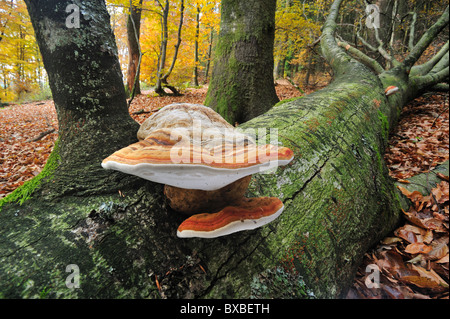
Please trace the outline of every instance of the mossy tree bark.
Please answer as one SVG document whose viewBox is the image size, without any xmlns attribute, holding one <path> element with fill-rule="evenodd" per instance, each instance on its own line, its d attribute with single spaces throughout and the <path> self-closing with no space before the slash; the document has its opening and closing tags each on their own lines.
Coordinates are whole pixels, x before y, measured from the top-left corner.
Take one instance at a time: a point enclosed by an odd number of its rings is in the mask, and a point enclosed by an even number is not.
<svg viewBox="0 0 450 319">
<path fill-rule="evenodd" d="M 403 77 L 392 75 L 378 76 L 364 65 L 349 57 L 335 42 L 333 34 L 340 1 L 336 1 L 331 8 L 321 45 L 337 76 L 329 86 L 315 93 L 277 105 L 268 112 L 242 125 L 243 128 L 278 128 L 278 140 L 295 151 L 295 159 L 288 166 L 279 168 L 275 174 L 255 174 L 249 187 L 248 196 L 277 196 L 284 202 L 285 210 L 277 220 L 262 228 L 213 239 L 180 239 L 176 237 L 177 226 L 185 218 L 170 210 L 164 201 L 162 185 L 129 177 L 127 183 L 111 176 L 125 176 L 107 171 L 94 178 L 105 183 L 104 189 L 91 184 L 87 176 L 89 172 L 96 174 L 101 161 L 100 157 L 84 167 L 89 171 L 79 178 L 76 166 L 72 172 L 74 181 L 65 183 L 81 183 L 80 178 L 87 178 L 91 192 L 68 192 L 50 200 L 42 192 L 42 184 L 23 205 L 10 203 L 3 206 L 0 216 L 0 291 L 1 297 L 148 298 L 190 298 L 307 297 L 310 290 L 316 297 L 333 298 L 344 295 L 365 252 L 396 226 L 401 214 L 402 199 L 387 171 L 383 158 L 389 132 L 395 125 L 403 103 L 414 95 Z M 79 289 L 67 284 L 70 274 L 65 267 L 75 264 L 80 271 Z M 396 95 L 385 97 L 385 80 L 402 88 Z M 60 167 L 66 167 L 62 156 L 71 156 L 60 151 L 61 161 L 58 168 L 45 179 L 50 181 L 58 178 Z M 105 6 L 88 6 L 95 1 L 89 1 L 85 11 L 102 12 L 97 17 L 106 15 Z M 70 87 L 75 82 L 65 82 L 63 78 L 54 77 L 50 80 Z M 115 144 L 117 135 L 110 133 L 103 144 Z M 32 19 L 41 7 L 29 4 Z M 103 117 L 97 117 L 97 123 L 104 131 L 109 129 L 102 121 Z M 115 128 L 121 132 L 137 131 L 131 124 L 131 128 Z M 110 147 L 117 150 L 125 140 Z M 69 100 L 74 98 L 73 92 L 67 92 Z M 92 98 L 103 95 L 100 89 Z M 72 134 L 69 138 L 84 137 Z M 117 82 L 117 89 L 124 87 Z M 114 179 L 118 185 L 110 185 Z M 44 7 L 49 1 L 42 1 Z"/>
<path fill-rule="evenodd" d="M 275 25 L 275 18 L 276 0 L 258 0 L 244 1 L 226 0 L 221 2 L 221 16 L 220 31 L 215 53 L 215 60 L 211 79 L 205 104 L 211 107 L 225 118 L 228 122 L 232 124 L 245 122 L 267 111 L 279 101 L 275 91 L 273 73 L 273 52 Z"/>
</svg>

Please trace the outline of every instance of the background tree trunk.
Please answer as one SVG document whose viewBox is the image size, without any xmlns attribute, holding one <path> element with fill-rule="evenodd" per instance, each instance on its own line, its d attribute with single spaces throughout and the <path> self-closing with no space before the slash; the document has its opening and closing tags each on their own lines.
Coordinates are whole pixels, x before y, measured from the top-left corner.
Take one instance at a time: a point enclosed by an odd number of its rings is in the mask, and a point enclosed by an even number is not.
<svg viewBox="0 0 450 319">
<path fill-rule="evenodd" d="M 128 184 L 113 178 L 122 174 L 94 171 L 102 159 L 90 160 L 85 173 L 76 168 L 65 173 L 79 183 L 84 184 L 76 174 L 82 174 L 91 192 L 89 196 L 66 192 L 61 199 L 49 199 L 47 192 L 37 192 L 21 206 L 13 203 L 3 206 L 0 216 L 0 292 L 2 297 L 103 298 L 247 298 L 252 297 L 275 298 L 307 297 L 307 291 L 318 297 L 332 298 L 344 295 L 365 252 L 396 226 L 400 216 L 401 199 L 383 161 L 383 153 L 387 144 L 389 131 L 395 126 L 403 103 L 416 94 L 417 85 L 405 85 L 404 73 L 392 72 L 379 77 L 338 47 L 334 39 L 334 29 L 340 1 L 336 1 L 331 8 L 321 44 L 325 56 L 335 71 L 336 79 L 326 88 L 300 98 L 279 103 L 268 112 L 243 124 L 242 128 L 277 128 L 280 142 L 294 151 L 296 158 L 287 166 L 279 168 L 275 174 L 254 174 L 247 196 L 277 196 L 284 202 L 285 210 L 277 220 L 265 227 L 214 239 L 180 239 L 176 237 L 177 226 L 185 218 L 170 210 L 165 202 L 162 185 L 128 177 Z M 79 83 L 92 81 L 118 64 L 114 51 L 103 51 L 89 46 L 87 70 L 106 59 L 111 63 L 96 71 L 87 79 L 67 71 L 73 59 L 66 46 L 85 54 L 74 42 L 79 38 L 64 36 L 62 40 L 72 39 L 58 50 L 52 51 L 54 36 L 68 31 L 53 28 L 54 35 L 50 38 L 45 30 L 58 25 L 57 12 L 64 15 L 64 6 L 57 11 L 48 7 L 58 1 L 27 1 L 43 56 L 54 53 L 52 60 L 44 59 L 54 94 L 67 87 L 66 100 L 73 101 L 78 95 Z M 120 149 L 129 134 L 136 132 L 136 127 L 114 127 L 116 134 L 108 127 L 117 125 L 115 115 L 97 111 L 102 104 L 92 103 L 89 109 L 81 104 L 74 110 L 62 103 L 58 94 L 58 111 L 72 116 L 58 118 L 65 129 L 73 117 L 86 120 L 105 145 L 98 147 L 102 153 L 108 148 Z M 99 21 L 98 30 L 108 25 L 104 3 L 85 2 L 84 14 L 97 18 L 83 21 Z M 124 93 L 118 71 L 114 71 L 115 87 L 109 86 L 107 92 L 117 89 L 122 96 L 116 96 L 116 106 L 123 122 L 127 119 Z M 80 272 L 80 288 L 67 287 L 67 265 L 76 265 Z M 113 35 L 107 30 L 100 35 L 88 31 L 84 43 L 102 44 Z M 65 143 L 84 139 L 85 124 L 80 134 L 64 135 L 60 142 L 62 150 Z M 388 83 L 398 83 L 400 89 L 397 94 L 386 98 L 383 90 Z M 60 151 L 62 168 L 69 159 L 77 161 L 79 157 Z M 105 95 L 105 86 L 101 90 L 91 89 L 89 97 L 96 98 Z M 105 181 L 104 189 L 91 184 L 91 179 Z M 54 73 L 63 71 L 65 76 L 57 77 Z M 100 135 L 95 129 L 108 132 Z"/>
<path fill-rule="evenodd" d="M 172 91 L 173 95 L 181 95 L 176 88 L 168 84 L 167 80 L 173 70 L 176 62 L 180 44 L 181 44 L 181 32 L 183 24 L 184 14 L 184 0 L 180 0 L 180 18 L 178 27 L 177 38 L 177 42 L 175 46 L 174 56 L 173 56 L 171 65 L 167 71 L 164 69 L 165 65 L 167 49 L 168 33 L 168 23 L 169 5 L 169 1 L 167 0 L 165 5 L 162 9 L 163 11 L 161 23 L 162 31 L 161 48 L 157 73 L 157 82 L 155 88 L 155 92 L 161 96 L 166 95 L 164 88 L 165 87 L 169 88 Z"/>
<path fill-rule="evenodd" d="M 211 63 L 212 49 L 213 42 L 214 36 L 214 30 L 215 29 L 211 28 L 209 37 L 209 41 L 208 48 L 206 65 L 205 70 L 205 74 L 204 83 L 207 83 L 209 78 L 209 71 Z"/>
<path fill-rule="evenodd" d="M 139 46 L 140 28 L 140 24 L 142 8 L 142 0 L 140 0 L 138 6 L 134 6 L 130 0 L 130 13 L 127 20 L 127 35 L 128 47 L 129 59 L 127 75 L 127 88 L 129 94 L 133 91 L 133 87 L 135 84 L 135 95 L 141 94 L 139 79 L 138 69 L 140 54 Z"/>
<path fill-rule="evenodd" d="M 221 4 L 221 25 L 215 55 L 215 61 L 212 75 L 205 104 L 211 107 L 232 124 L 245 122 L 265 112 L 279 101 L 274 88 L 273 65 L 273 54 L 276 0 L 258 0 L 242 1 L 224 0 Z"/>
<path fill-rule="evenodd" d="M 200 21 L 200 6 L 198 3 L 196 8 L 197 12 L 196 17 L 195 38 L 194 43 L 194 63 L 193 80 L 192 84 L 196 87 L 200 86 L 199 85 L 198 76 L 199 51 L 198 53 L 199 41 Z"/>
</svg>

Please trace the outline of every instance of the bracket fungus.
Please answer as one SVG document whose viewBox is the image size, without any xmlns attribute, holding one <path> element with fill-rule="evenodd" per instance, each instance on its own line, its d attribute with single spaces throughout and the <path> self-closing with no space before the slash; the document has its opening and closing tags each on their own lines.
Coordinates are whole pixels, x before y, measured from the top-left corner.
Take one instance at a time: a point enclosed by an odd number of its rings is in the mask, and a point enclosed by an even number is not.
<svg viewBox="0 0 450 319">
<path fill-rule="evenodd" d="M 395 93 L 399 90 L 399 88 L 395 86 L 388 86 L 385 90 L 385 95 L 388 96 L 389 96 Z"/>
<path fill-rule="evenodd" d="M 244 198 L 252 174 L 272 169 L 278 166 L 288 164 L 293 158 L 293 152 L 288 148 L 270 144 L 258 145 L 253 137 L 236 129 L 210 108 L 202 105 L 185 103 L 176 103 L 164 107 L 149 117 L 141 126 L 137 134 L 139 141 L 115 152 L 103 160 L 102 168 L 111 169 L 138 176 L 151 181 L 165 184 L 164 192 L 172 209 L 183 214 L 193 215 L 180 225 L 177 233 L 178 237 L 217 237 L 243 230 L 256 228 L 266 224 L 280 215 L 283 209 L 283 204 L 279 199 L 271 197 L 253 198 Z"/>
</svg>

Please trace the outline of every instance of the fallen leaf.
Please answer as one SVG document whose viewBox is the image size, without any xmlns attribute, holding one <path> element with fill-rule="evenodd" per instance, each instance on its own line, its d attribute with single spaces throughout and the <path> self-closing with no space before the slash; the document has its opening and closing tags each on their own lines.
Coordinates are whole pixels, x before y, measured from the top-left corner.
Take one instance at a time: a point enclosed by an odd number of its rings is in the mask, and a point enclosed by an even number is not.
<svg viewBox="0 0 450 319">
<path fill-rule="evenodd" d="M 404 251 L 411 254 L 428 254 L 432 249 L 432 247 L 427 245 L 423 243 L 415 242 L 417 243 L 412 243 L 407 246 Z"/>
<path fill-rule="evenodd" d="M 393 275 L 397 275 L 395 274 L 401 269 L 406 269 L 406 267 L 401 256 L 401 255 L 394 251 L 390 250 L 388 251 L 384 251 L 380 253 L 380 257 L 376 262 L 379 268 Z"/>
<path fill-rule="evenodd" d="M 398 237 L 387 237 L 385 238 L 380 242 L 385 245 L 390 245 L 395 243 L 403 241 L 402 240 L 402 239 Z"/>
<path fill-rule="evenodd" d="M 413 202 L 419 201 L 422 199 L 423 195 L 418 191 L 412 191 L 412 192 L 407 190 L 407 189 L 403 187 L 398 185 L 398 189 L 408 198 Z"/>
<path fill-rule="evenodd" d="M 429 270 L 429 271 L 419 266 L 418 266 L 411 264 L 412 269 L 418 272 L 420 276 L 421 280 L 416 281 L 414 284 L 422 288 L 431 288 L 440 290 L 444 290 L 449 287 L 447 283 L 432 269 Z M 417 285 L 419 284 L 423 285 L 421 286 Z"/>
<path fill-rule="evenodd" d="M 399 228 L 393 233 L 397 236 L 405 240 L 410 243 L 415 243 L 418 241 L 417 237 L 415 233 L 402 228 Z"/>
<path fill-rule="evenodd" d="M 448 246 L 449 238 L 447 235 L 446 237 L 442 237 L 437 240 L 434 240 L 429 247 L 432 247 L 431 251 L 427 253 L 426 258 L 430 260 L 435 260 L 443 258 L 446 255 L 448 255 L 449 250 Z"/>
<path fill-rule="evenodd" d="M 443 174 L 438 172 L 436 175 L 443 180 L 449 182 L 449 176 L 447 176 Z"/>
<path fill-rule="evenodd" d="M 435 262 L 437 263 L 449 263 L 449 255 L 448 252 L 445 256 L 440 259 Z"/>
<path fill-rule="evenodd" d="M 433 232 L 432 230 L 427 230 L 425 236 L 424 234 L 423 242 L 426 244 L 430 244 L 433 240 L 434 237 Z"/>
</svg>

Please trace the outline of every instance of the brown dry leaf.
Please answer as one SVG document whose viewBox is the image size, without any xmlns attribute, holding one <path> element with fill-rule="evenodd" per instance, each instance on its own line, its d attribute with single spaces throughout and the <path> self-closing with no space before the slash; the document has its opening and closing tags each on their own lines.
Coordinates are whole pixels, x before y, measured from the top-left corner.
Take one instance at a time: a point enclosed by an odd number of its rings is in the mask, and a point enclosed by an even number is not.
<svg viewBox="0 0 450 319">
<path fill-rule="evenodd" d="M 439 290 L 439 291 L 447 289 L 449 287 L 447 283 L 432 269 L 429 270 L 429 271 L 419 266 L 418 266 L 411 264 L 411 268 L 419 273 L 420 277 L 423 280 L 416 281 L 414 284 L 421 288 L 431 288 Z M 424 286 L 419 286 L 419 283 L 423 285 Z"/>
<path fill-rule="evenodd" d="M 438 172 L 436 175 L 443 180 L 449 182 L 449 176 L 447 176 L 443 174 Z"/>
<path fill-rule="evenodd" d="M 397 128 L 397 133 L 393 135 L 389 142 L 390 146 L 385 155 L 385 158 L 390 170 L 390 175 L 397 179 L 403 179 L 408 178 L 419 173 L 428 171 L 438 164 L 448 160 L 449 156 L 449 129 L 448 94 L 435 94 L 427 97 L 426 99 L 422 98 L 415 99 L 403 108 L 402 115 Z"/>
<path fill-rule="evenodd" d="M 438 203 L 442 204 L 443 203 L 447 200 L 448 200 L 445 196 L 442 190 L 438 187 L 434 188 L 433 187 L 432 191 L 431 191 L 435 198 L 437 202 Z"/>
<path fill-rule="evenodd" d="M 423 242 L 426 244 L 430 244 L 433 240 L 434 237 L 433 232 L 432 230 L 427 230 L 426 233 L 423 238 Z"/>
<path fill-rule="evenodd" d="M 385 238 L 380 242 L 384 245 L 390 245 L 395 243 L 403 241 L 402 240 L 402 239 L 398 237 L 387 237 Z"/>
<path fill-rule="evenodd" d="M 395 235 L 405 240 L 410 243 L 414 243 L 418 242 L 418 239 L 415 233 L 402 227 L 401 227 L 394 232 Z"/>
<path fill-rule="evenodd" d="M 394 276 L 396 275 L 398 271 L 402 269 L 406 269 L 406 267 L 404 263 L 401 255 L 395 251 L 389 250 L 390 251 L 385 251 L 381 252 L 378 260 L 376 260 L 376 263 L 380 269 Z"/>
<path fill-rule="evenodd" d="M 444 225 L 442 220 L 432 217 L 425 218 L 421 218 L 418 213 L 414 208 L 410 207 L 409 211 L 407 212 L 403 211 L 407 220 L 414 224 L 427 230 L 433 230 L 437 232 L 445 232 L 447 231 Z"/>
<path fill-rule="evenodd" d="M 449 254 L 448 252 L 445 256 L 440 259 L 435 262 L 437 263 L 449 263 Z"/>
<path fill-rule="evenodd" d="M 449 238 L 450 237 L 446 236 L 433 241 L 430 247 L 432 248 L 431 251 L 427 253 L 426 258 L 430 260 L 437 260 L 442 258 L 447 255 L 448 255 L 449 250 L 448 246 Z"/>
<path fill-rule="evenodd" d="M 436 231 L 434 232 L 439 232 L 443 233 L 448 232 L 448 229 L 446 229 L 442 220 L 432 217 L 431 218 L 427 218 L 423 219 L 423 224 L 426 229 L 430 229 Z"/>
<path fill-rule="evenodd" d="M 425 244 L 424 243 L 416 242 L 417 243 L 412 243 L 407 246 L 404 251 L 407 253 L 412 254 L 427 254 L 432 251 L 432 247 Z"/>
<path fill-rule="evenodd" d="M 416 191 L 414 191 L 412 192 L 403 187 L 398 185 L 398 189 L 408 198 L 413 202 L 421 201 L 423 196 L 420 192 Z"/>
</svg>

